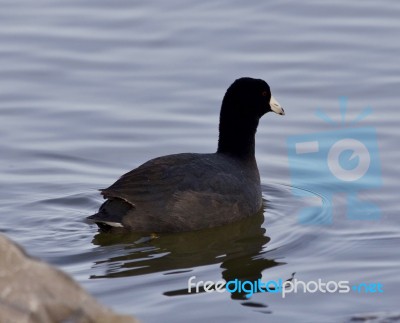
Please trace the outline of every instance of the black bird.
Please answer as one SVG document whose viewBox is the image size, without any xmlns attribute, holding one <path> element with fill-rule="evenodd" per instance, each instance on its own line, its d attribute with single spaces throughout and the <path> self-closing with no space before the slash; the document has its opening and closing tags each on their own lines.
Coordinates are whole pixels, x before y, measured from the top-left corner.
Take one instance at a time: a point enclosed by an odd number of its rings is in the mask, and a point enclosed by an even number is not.
<svg viewBox="0 0 400 323">
<path fill-rule="evenodd" d="M 223 225 L 256 214 L 262 206 L 262 198 L 259 173 L 255 157 L 255 134 L 261 117 L 266 113 L 272 111 L 281 115 L 285 114 L 283 109 L 271 94 L 270 87 L 264 80 L 245 77 L 238 79 L 229 87 L 223 99 L 220 115 L 218 148 L 216 153 L 204 154 L 186 153 L 163 156 L 151 160 L 124 175 L 108 188 L 100 190 L 106 200 L 101 206 L 97 214 L 87 217 L 103 229 L 114 227 L 122 227 L 132 231 L 145 232 L 174 232 L 195 230 Z"/>
</svg>

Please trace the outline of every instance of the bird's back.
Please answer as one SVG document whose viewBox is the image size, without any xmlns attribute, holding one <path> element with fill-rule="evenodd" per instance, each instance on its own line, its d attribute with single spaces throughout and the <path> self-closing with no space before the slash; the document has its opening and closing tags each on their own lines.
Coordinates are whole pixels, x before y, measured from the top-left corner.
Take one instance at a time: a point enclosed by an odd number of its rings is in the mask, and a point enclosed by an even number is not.
<svg viewBox="0 0 400 323">
<path fill-rule="evenodd" d="M 222 154 L 196 154 L 186 153 L 160 157 L 151 160 L 124 175 L 110 187 L 101 191 L 104 197 L 108 199 L 97 214 L 91 217 L 92 220 L 107 223 L 119 223 L 123 226 L 136 231 L 162 232 L 167 231 L 186 231 L 226 224 L 251 215 L 258 211 L 261 206 L 261 191 L 258 170 L 255 161 L 244 161 Z"/>
</svg>

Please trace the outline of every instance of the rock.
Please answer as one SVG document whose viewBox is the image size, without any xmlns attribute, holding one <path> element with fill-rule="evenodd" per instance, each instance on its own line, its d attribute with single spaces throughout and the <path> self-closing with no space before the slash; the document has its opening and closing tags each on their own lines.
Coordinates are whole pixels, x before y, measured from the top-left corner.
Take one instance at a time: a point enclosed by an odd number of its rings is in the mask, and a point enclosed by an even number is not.
<svg viewBox="0 0 400 323">
<path fill-rule="evenodd" d="M 82 288 L 71 278 L 61 271 L 41 261 L 31 258 L 18 246 L 7 238 L 0 234 L 0 322 L 5 323 L 12 322 L 27 323 L 52 323 L 57 322 L 80 323 L 95 323 L 99 322 L 131 323 L 139 321 L 131 317 L 116 314 L 99 303 Z"/>
</svg>

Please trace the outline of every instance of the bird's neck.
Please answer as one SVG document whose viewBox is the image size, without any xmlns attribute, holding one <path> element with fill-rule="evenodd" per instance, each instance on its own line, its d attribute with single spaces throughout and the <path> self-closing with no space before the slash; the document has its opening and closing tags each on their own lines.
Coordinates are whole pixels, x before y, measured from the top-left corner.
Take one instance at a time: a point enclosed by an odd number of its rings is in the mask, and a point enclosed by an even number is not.
<svg viewBox="0 0 400 323">
<path fill-rule="evenodd" d="M 241 120 L 232 118 L 226 121 L 221 114 L 219 129 L 219 137 L 217 153 L 226 154 L 238 158 L 246 160 L 255 160 L 255 136 L 258 124 L 258 120 Z"/>
</svg>

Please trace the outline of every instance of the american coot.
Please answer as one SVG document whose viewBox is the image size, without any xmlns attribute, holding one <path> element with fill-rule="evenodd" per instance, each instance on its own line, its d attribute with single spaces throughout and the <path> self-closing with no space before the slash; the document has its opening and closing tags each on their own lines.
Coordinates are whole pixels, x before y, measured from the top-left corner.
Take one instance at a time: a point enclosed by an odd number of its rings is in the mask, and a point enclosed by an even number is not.
<svg viewBox="0 0 400 323">
<path fill-rule="evenodd" d="M 206 154 L 184 153 L 165 156 L 153 159 L 125 174 L 110 187 L 100 190 L 106 200 L 101 206 L 97 214 L 87 217 L 103 229 L 114 227 L 122 227 L 133 231 L 146 232 L 174 232 L 195 230 L 223 225 L 255 214 L 261 209 L 262 201 L 260 179 L 255 157 L 255 135 L 260 118 L 266 113 L 271 111 L 284 116 L 284 110 L 272 96 L 269 85 L 262 79 L 240 78 L 229 87 L 223 99 L 220 114 L 218 149 L 216 153 Z"/>
</svg>

